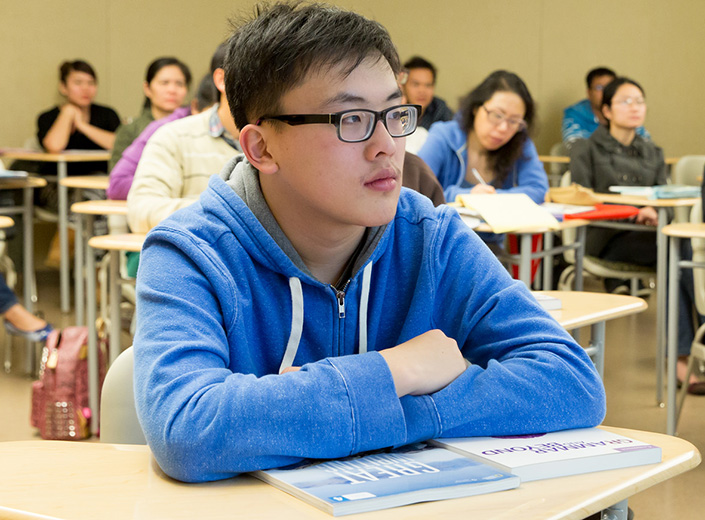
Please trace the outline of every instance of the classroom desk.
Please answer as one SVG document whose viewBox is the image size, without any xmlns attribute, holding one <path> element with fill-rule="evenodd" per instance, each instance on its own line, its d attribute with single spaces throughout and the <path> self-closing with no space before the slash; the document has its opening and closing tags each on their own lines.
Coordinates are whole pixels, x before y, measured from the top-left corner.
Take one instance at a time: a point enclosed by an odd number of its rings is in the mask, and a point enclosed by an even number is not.
<svg viewBox="0 0 705 520">
<path fill-rule="evenodd" d="M 145 234 L 129 233 L 97 236 L 90 238 L 87 243 L 90 248 L 107 250 L 110 255 L 109 271 L 110 275 L 109 291 L 110 299 L 110 327 L 109 364 L 113 362 L 121 352 L 120 337 L 121 333 L 119 271 L 119 252 L 124 251 L 139 252 L 145 239 Z M 89 401 L 91 410 L 98 410 L 98 352 L 96 322 L 96 297 L 95 264 L 93 252 L 88 248 L 86 270 L 87 292 L 88 351 Z M 97 433 L 98 421 L 92 421 L 91 426 L 93 433 Z"/>
<path fill-rule="evenodd" d="M 570 164 L 570 157 L 568 156 L 539 155 L 538 157 L 541 162 L 546 163 L 551 163 Z M 664 163 L 670 166 L 676 164 L 681 157 L 669 157 L 665 159 Z"/>
<path fill-rule="evenodd" d="M 88 264 L 88 255 L 91 251 L 84 247 L 84 242 L 93 237 L 93 220 L 95 216 L 127 215 L 127 202 L 123 200 L 101 200 L 97 201 L 83 201 L 74 203 L 70 210 L 78 215 L 75 237 L 75 269 L 74 273 L 75 285 L 75 309 L 76 325 L 84 325 L 84 309 L 85 297 L 83 283 L 83 266 Z M 79 183 L 81 187 L 86 187 L 87 183 Z M 69 178 L 64 181 L 74 180 Z M 96 181 L 95 185 L 99 185 Z"/>
<path fill-rule="evenodd" d="M 21 214 L 23 222 L 23 267 L 24 305 L 31 313 L 33 309 L 33 304 L 37 302 L 35 269 L 34 271 L 34 236 L 33 208 L 34 201 L 33 190 L 47 185 L 46 180 L 38 177 L 30 176 L 24 179 L 0 179 L 0 190 L 12 190 L 21 189 L 23 193 L 23 202 L 21 206 L 0 207 L 0 214 L 7 215 Z"/>
<path fill-rule="evenodd" d="M 705 263 L 680 260 L 680 239 L 695 238 L 705 238 L 705 224 L 689 223 L 680 223 L 665 226 L 662 231 L 664 235 L 669 237 L 670 244 L 668 306 L 668 318 L 667 367 L 667 433 L 675 436 L 676 424 L 676 401 L 677 385 L 676 381 L 677 347 L 678 341 L 679 287 L 678 279 L 682 268 L 700 268 L 705 269 Z"/>
<path fill-rule="evenodd" d="M 31 161 L 56 163 L 57 167 L 58 193 L 58 208 L 60 248 L 60 307 L 62 312 L 67 313 L 70 309 L 69 272 L 68 213 L 68 187 L 60 182 L 67 177 L 67 163 L 74 162 L 108 161 L 111 155 L 110 151 L 102 150 L 67 150 L 58 154 L 46 153 L 28 150 L 2 150 L 2 156 L 7 158 Z"/>
<path fill-rule="evenodd" d="M 634 296 L 572 291 L 540 291 L 540 292 L 560 299 L 562 303 L 562 309 L 548 311 L 562 327 L 569 331 L 587 326 L 591 326 L 591 339 L 586 351 L 593 360 L 600 376 L 603 380 L 604 370 L 606 321 L 641 312 L 647 309 L 647 304 L 643 299 Z"/>
<path fill-rule="evenodd" d="M 334 517 L 246 474 L 223 481 L 199 484 L 184 484 L 168 478 L 156 464 L 147 446 L 36 440 L 0 443 L 0 517 L 11 519 L 141 519 L 260 519 L 283 518 L 290 520 L 329 519 Z M 626 500 L 629 496 L 692 469 L 700 463 L 700 454 L 692 444 L 682 439 L 650 432 L 604 427 L 608 430 L 659 446 L 662 450 L 662 463 L 524 483 L 514 490 L 463 498 L 417 504 L 391 509 L 344 516 L 352 520 L 444 518 L 448 520 L 474 518 L 486 520 L 514 519 L 531 520 L 577 520 Z"/>
<path fill-rule="evenodd" d="M 692 207 L 700 198 L 664 199 L 651 200 L 643 196 L 633 196 L 629 195 L 594 193 L 600 202 L 640 206 L 652 206 L 658 211 L 658 224 L 656 229 L 657 257 L 657 320 L 656 327 L 657 331 L 656 358 L 657 386 L 657 402 L 660 406 L 664 406 L 663 399 L 663 379 L 666 345 L 665 328 L 666 314 L 666 287 L 668 259 L 667 237 L 661 232 L 668 223 L 668 209 L 680 207 Z M 625 223 L 612 223 L 608 221 L 592 221 L 590 225 L 601 226 L 615 226 L 626 229 L 649 230 L 647 226 Z"/>
<path fill-rule="evenodd" d="M 581 291 L 583 287 L 582 267 L 585 245 L 586 227 L 590 222 L 586 220 L 572 219 L 560 222 L 557 230 L 551 230 L 544 227 L 536 228 L 523 228 L 508 232 L 518 235 L 520 239 L 520 254 L 511 254 L 505 253 L 502 258 L 507 260 L 514 265 L 519 265 L 519 279 L 531 288 L 531 260 L 538 258 L 543 258 L 543 289 L 550 290 L 553 279 L 553 266 L 552 257 L 567 250 L 575 250 L 575 290 Z M 573 244 L 554 246 L 554 233 L 562 231 L 568 229 L 577 229 L 577 238 Z M 532 238 L 533 234 L 542 234 L 544 238 L 543 250 L 538 252 L 532 252 Z M 478 232 L 493 233 L 491 227 L 487 223 L 482 223 L 474 229 Z"/>
</svg>

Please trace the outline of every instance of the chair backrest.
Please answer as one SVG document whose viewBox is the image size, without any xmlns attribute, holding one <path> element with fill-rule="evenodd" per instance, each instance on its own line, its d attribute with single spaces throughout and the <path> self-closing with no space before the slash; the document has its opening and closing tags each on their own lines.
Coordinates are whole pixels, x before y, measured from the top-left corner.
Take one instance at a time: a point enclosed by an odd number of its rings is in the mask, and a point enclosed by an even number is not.
<svg viewBox="0 0 705 520">
<path fill-rule="evenodd" d="M 702 178 L 705 167 L 705 155 L 688 155 L 680 158 L 674 166 L 671 177 L 673 183 L 678 184 L 696 186 L 700 186 L 701 182 L 697 179 Z"/>
<path fill-rule="evenodd" d="M 557 179 L 562 180 L 562 176 L 565 174 L 569 167 L 569 164 L 563 163 L 550 163 L 549 170 L 551 179 Z M 565 146 L 563 142 L 558 142 L 553 145 L 550 150 L 549 154 L 552 156 L 568 156 L 569 154 L 567 147 Z"/>
<path fill-rule="evenodd" d="M 129 347 L 119 355 L 109 368 L 103 384 L 101 400 L 100 442 L 123 444 L 147 444 L 138 420 L 134 401 L 133 378 L 134 364 L 133 347 Z"/>
<path fill-rule="evenodd" d="M 673 184 L 695 186 L 700 186 L 702 177 L 705 169 L 705 155 L 687 155 L 680 158 L 674 166 L 672 170 L 671 179 Z M 675 213 L 674 222 L 688 222 L 688 208 L 675 208 Z"/>
<path fill-rule="evenodd" d="M 701 315 L 705 315 L 705 269 L 693 269 L 695 300 L 696 307 Z M 693 254 L 693 261 L 705 263 L 705 239 L 699 238 L 693 238 L 691 242 Z M 703 224 L 703 213 L 702 202 L 698 201 L 691 209 L 690 222 Z"/>
</svg>

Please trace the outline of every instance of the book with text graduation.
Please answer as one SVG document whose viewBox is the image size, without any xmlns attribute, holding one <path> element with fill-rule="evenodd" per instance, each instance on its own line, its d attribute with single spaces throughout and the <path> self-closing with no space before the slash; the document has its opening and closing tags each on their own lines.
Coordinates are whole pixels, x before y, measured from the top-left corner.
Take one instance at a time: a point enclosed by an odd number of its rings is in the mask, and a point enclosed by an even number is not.
<svg viewBox="0 0 705 520">
<path fill-rule="evenodd" d="M 446 449 L 421 443 L 395 449 L 382 450 L 336 460 L 310 460 L 284 468 L 253 472 L 252 475 L 334 516 L 371 511 L 422 502 L 469 496 L 517 488 L 521 480 L 515 476 Z"/>
<path fill-rule="evenodd" d="M 523 482 L 661 462 L 661 448 L 598 428 L 584 428 L 532 435 L 499 437 L 455 438 L 439 439 L 432 441 L 435 445 L 442 446 L 519 476 Z"/>
</svg>

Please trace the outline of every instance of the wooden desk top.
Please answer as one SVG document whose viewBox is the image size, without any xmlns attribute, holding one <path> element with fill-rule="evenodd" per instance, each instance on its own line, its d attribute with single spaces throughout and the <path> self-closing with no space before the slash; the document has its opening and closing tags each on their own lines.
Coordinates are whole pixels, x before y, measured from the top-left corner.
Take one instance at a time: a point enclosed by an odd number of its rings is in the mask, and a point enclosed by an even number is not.
<svg viewBox="0 0 705 520">
<path fill-rule="evenodd" d="M 67 187 L 72 188 L 94 189 L 105 190 L 108 188 L 109 182 L 109 175 L 89 175 L 87 176 L 71 176 L 60 180 L 60 184 Z"/>
<path fill-rule="evenodd" d="M 685 223 L 669 224 L 662 229 L 663 233 L 668 236 L 673 236 L 681 238 L 705 238 L 705 223 L 700 224 L 687 222 L 689 223 Z"/>
<path fill-rule="evenodd" d="M 566 156 L 539 155 L 538 157 L 541 162 L 548 163 L 560 163 L 565 164 L 570 163 L 570 157 Z"/>
<path fill-rule="evenodd" d="M 602 203 L 611 203 L 638 206 L 667 207 L 686 207 L 693 206 L 700 199 L 696 197 L 692 198 L 660 199 L 649 199 L 643 196 L 613 194 L 595 193 L 595 195 Z"/>
<path fill-rule="evenodd" d="M 94 201 L 85 201 L 77 202 L 71 205 L 71 211 L 78 214 L 103 215 L 127 215 L 127 201 L 123 200 L 96 200 Z"/>
<path fill-rule="evenodd" d="M 544 226 L 538 227 L 531 227 L 514 230 L 507 232 L 513 234 L 524 234 L 545 233 L 549 231 L 559 231 L 586 226 L 590 224 L 590 220 L 574 219 L 568 219 L 570 220 L 559 221 L 558 229 L 552 230 Z M 475 231 L 481 232 L 494 233 L 488 224 L 483 222 L 478 226 L 474 228 Z"/>
<path fill-rule="evenodd" d="M 9 189 L 36 188 L 43 187 L 47 185 L 47 181 L 40 177 L 33 176 L 29 176 L 24 179 L 0 179 L 0 190 Z"/>
<path fill-rule="evenodd" d="M 539 291 L 548 295 L 559 298 L 562 303 L 562 309 L 549 311 L 549 314 L 555 318 L 561 326 L 568 330 L 591 325 L 601 321 L 609 320 L 624 316 L 641 312 L 647 309 L 647 304 L 642 298 L 626 295 L 572 291 Z"/>
<path fill-rule="evenodd" d="M 36 440 L 0 443 L 0 517 L 14 519 L 128 519 L 258 519 L 284 518 L 288 520 L 331 519 L 329 515 L 275 488 L 246 475 L 223 481 L 201 484 L 184 484 L 166 477 L 156 464 L 147 446 L 105 444 L 86 442 Z M 524 483 L 518 489 L 497 493 L 420 504 L 368 513 L 345 516 L 351 520 L 410 519 L 443 518 L 449 520 L 472 517 L 492 520 L 520 518 L 524 520 L 567 519 L 582 519 L 649 487 L 691 469 L 700 463 L 700 455 L 693 445 L 680 438 L 654 433 L 607 427 L 605 429 L 662 447 L 662 463 Z"/>
<path fill-rule="evenodd" d="M 42 162 L 81 162 L 104 161 L 110 160 L 111 152 L 107 150 L 67 150 L 61 153 L 55 154 L 32 150 L 20 149 L 0 149 L 0 156 L 12 159 L 17 159 Z"/>
<path fill-rule="evenodd" d="M 134 233 L 130 233 L 126 234 L 118 234 L 95 236 L 88 240 L 88 245 L 96 249 L 128 251 L 131 252 L 140 252 L 146 237 L 146 234 Z"/>
<path fill-rule="evenodd" d="M 0 216 L 0 229 L 3 229 L 8 228 L 13 226 L 15 222 L 14 221 L 11 217 L 5 216 Z"/>
</svg>

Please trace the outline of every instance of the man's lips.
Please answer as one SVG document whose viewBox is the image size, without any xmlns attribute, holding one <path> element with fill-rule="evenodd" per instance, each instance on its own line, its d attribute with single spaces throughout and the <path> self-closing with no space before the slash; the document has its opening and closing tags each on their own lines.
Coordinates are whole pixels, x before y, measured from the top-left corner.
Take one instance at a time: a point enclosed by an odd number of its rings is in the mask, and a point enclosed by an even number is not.
<svg viewBox="0 0 705 520">
<path fill-rule="evenodd" d="M 374 175 L 372 178 L 365 182 L 366 187 L 379 191 L 390 191 L 396 188 L 400 176 L 394 169 L 390 168 L 381 171 Z"/>
</svg>

